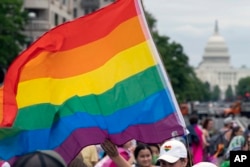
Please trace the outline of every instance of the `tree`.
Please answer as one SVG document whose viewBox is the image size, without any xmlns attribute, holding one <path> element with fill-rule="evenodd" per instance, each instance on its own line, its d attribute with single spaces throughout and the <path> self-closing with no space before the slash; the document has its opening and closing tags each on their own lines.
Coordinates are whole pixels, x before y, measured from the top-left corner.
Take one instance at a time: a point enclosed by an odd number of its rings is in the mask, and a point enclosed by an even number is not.
<svg viewBox="0 0 250 167">
<path fill-rule="evenodd" d="M 166 70 L 172 86 L 176 97 L 179 102 L 182 102 L 195 100 L 200 99 L 204 99 L 204 97 L 202 97 L 203 92 L 205 92 L 203 85 L 203 84 L 196 76 L 193 69 L 188 63 L 189 60 L 187 55 L 184 52 L 183 46 L 176 42 L 169 42 L 170 38 L 166 36 L 162 35 L 159 34 L 156 28 L 156 19 L 150 14 L 151 13 L 145 12 L 149 28 L 151 32 L 153 38 L 162 60 L 164 66 Z"/>
<path fill-rule="evenodd" d="M 225 100 L 228 101 L 233 101 L 234 99 L 234 95 L 233 90 L 231 85 L 229 85 L 226 90 L 225 95 Z"/>
<path fill-rule="evenodd" d="M 211 92 L 211 88 L 209 83 L 208 82 L 204 82 L 206 83 L 203 83 L 204 91 L 202 92 L 203 94 L 204 101 L 211 101 L 211 95 L 212 97 Z"/>
<path fill-rule="evenodd" d="M 220 89 L 218 85 L 215 85 L 213 88 L 212 92 L 211 93 L 211 99 L 212 101 L 216 101 L 220 100 L 220 93 L 221 93 Z"/>
<path fill-rule="evenodd" d="M 194 90 L 194 91 L 197 95 L 196 100 L 202 101 L 203 102 L 207 102 L 211 101 L 211 91 L 210 84 L 208 82 L 202 83 L 204 82 L 201 82 L 198 78 L 196 82 L 193 83 L 196 85 L 196 86 Z"/>
<path fill-rule="evenodd" d="M 249 95 L 246 93 L 250 93 L 250 77 L 247 77 L 240 79 L 237 86 L 236 87 L 236 92 L 237 96 L 246 97 L 246 95 Z"/>
<path fill-rule="evenodd" d="M 27 20 L 27 13 L 21 9 L 23 5 L 23 0 L 1 0 L 0 3 L 0 18 L 1 22 L 0 31 L 0 63 L 3 67 L 7 68 L 13 60 L 27 44 L 26 39 L 22 32 L 23 32 L 25 24 Z"/>
</svg>

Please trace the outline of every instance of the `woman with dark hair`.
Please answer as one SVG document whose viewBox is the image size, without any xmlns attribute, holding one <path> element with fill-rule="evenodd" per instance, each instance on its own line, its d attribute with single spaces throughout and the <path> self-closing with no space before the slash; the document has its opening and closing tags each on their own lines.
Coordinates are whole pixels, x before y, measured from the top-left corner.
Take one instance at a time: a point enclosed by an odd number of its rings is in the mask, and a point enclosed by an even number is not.
<svg viewBox="0 0 250 167">
<path fill-rule="evenodd" d="M 206 161 L 211 161 L 212 155 L 210 155 L 210 149 L 209 151 L 210 146 L 209 148 L 210 144 L 210 140 L 211 136 L 210 137 L 210 132 L 213 128 L 214 123 L 212 118 L 206 118 L 203 123 L 202 126 L 203 134 L 202 138 L 204 147 L 204 151 L 203 160 Z"/>
<path fill-rule="evenodd" d="M 191 141 L 190 145 L 191 153 L 194 165 L 195 164 L 203 161 L 203 142 L 202 137 L 203 139 L 203 134 L 202 127 L 197 123 L 199 123 L 199 119 L 197 115 L 191 115 L 189 119 L 189 121 L 190 125 L 187 127 L 190 133 L 189 135 L 191 136 Z"/>
<path fill-rule="evenodd" d="M 134 151 L 134 156 L 136 163 L 136 164 L 132 166 L 135 167 L 154 167 L 153 163 L 152 165 L 153 160 L 152 162 L 153 155 L 152 151 L 149 145 L 144 144 L 140 144 L 138 145 L 137 146 Z"/>
</svg>

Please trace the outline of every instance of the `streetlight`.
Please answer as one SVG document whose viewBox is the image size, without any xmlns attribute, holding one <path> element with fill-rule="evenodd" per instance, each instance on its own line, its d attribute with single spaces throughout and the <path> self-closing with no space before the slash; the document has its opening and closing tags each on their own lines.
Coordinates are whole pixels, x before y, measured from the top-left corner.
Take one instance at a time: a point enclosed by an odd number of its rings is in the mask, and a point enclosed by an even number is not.
<svg viewBox="0 0 250 167">
<path fill-rule="evenodd" d="M 33 19 L 37 18 L 36 17 L 36 13 L 34 12 L 30 12 L 29 11 L 28 16 L 30 22 L 29 26 L 30 30 L 30 45 L 32 43 L 34 38 L 33 37 L 33 31 L 32 33 L 33 29 L 33 22 L 32 24 Z"/>
</svg>

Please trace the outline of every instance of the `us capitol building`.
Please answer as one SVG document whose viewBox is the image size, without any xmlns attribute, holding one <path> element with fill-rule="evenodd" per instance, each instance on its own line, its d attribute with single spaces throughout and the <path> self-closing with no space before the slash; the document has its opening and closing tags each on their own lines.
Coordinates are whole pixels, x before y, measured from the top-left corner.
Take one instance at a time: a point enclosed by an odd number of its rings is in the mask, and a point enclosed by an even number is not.
<svg viewBox="0 0 250 167">
<path fill-rule="evenodd" d="M 216 20 L 214 31 L 214 34 L 209 38 L 203 54 L 202 60 L 198 66 L 195 70 L 195 72 L 197 76 L 200 80 L 204 82 L 208 82 L 210 84 L 210 88 L 214 88 L 214 86 L 218 85 L 221 93 L 221 98 L 224 99 L 227 88 L 228 88 L 230 84 L 232 88 L 235 93 L 235 87 L 240 79 L 243 78 L 250 76 L 250 69 L 245 67 L 239 68 L 235 68 L 230 65 L 230 56 L 228 50 L 228 48 L 224 39 L 219 33 L 218 24 Z"/>
</svg>

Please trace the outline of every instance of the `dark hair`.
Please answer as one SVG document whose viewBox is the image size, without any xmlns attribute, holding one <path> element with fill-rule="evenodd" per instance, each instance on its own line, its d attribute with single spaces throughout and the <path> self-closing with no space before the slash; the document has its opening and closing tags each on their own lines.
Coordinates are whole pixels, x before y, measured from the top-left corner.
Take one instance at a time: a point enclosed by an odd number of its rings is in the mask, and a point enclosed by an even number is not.
<svg viewBox="0 0 250 167">
<path fill-rule="evenodd" d="M 198 120 L 198 116 L 196 115 L 191 115 L 189 119 L 190 124 L 193 125 L 197 124 L 199 119 Z"/>
<path fill-rule="evenodd" d="M 213 120 L 210 118 L 206 118 L 203 123 L 202 127 L 205 129 L 207 129 L 209 122 Z"/>
<path fill-rule="evenodd" d="M 75 158 L 73 158 L 75 159 L 71 161 L 68 167 L 87 167 L 87 166 L 83 161 L 83 159 L 78 156 Z"/>
<path fill-rule="evenodd" d="M 150 145 L 144 144 L 138 144 L 135 149 L 134 152 L 134 158 L 137 159 L 140 151 L 143 150 L 148 149 L 150 152 L 152 156 L 152 151 L 150 147 L 148 146 Z"/>
<path fill-rule="evenodd" d="M 156 147 L 159 152 L 160 152 L 160 148 L 159 144 L 146 144 L 150 147 L 151 146 Z"/>
<path fill-rule="evenodd" d="M 234 136 L 236 136 L 236 133 L 242 128 L 240 126 L 236 126 L 232 128 L 231 140 Z"/>
<path fill-rule="evenodd" d="M 250 124 L 248 124 L 247 129 L 250 130 Z"/>
</svg>

